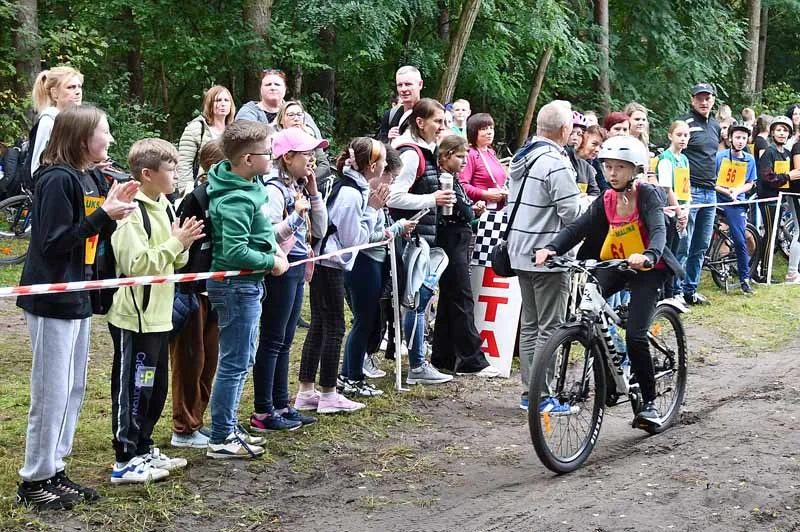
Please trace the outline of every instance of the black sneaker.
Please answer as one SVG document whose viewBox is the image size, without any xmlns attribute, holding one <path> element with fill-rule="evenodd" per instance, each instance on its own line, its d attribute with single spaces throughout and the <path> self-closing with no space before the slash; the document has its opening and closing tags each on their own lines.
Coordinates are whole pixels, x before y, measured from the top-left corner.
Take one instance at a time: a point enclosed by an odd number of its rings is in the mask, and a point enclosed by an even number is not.
<svg viewBox="0 0 800 532">
<path fill-rule="evenodd" d="M 650 401 L 645 403 L 642 409 L 635 417 L 633 423 L 633 428 L 644 428 L 652 426 L 661 426 L 661 415 L 653 401 Z"/>
<path fill-rule="evenodd" d="M 749 282 L 746 281 L 741 283 L 741 289 L 744 295 L 754 295 L 755 293 L 754 289 L 751 286 Z"/>
<path fill-rule="evenodd" d="M 91 502 L 101 499 L 101 495 L 97 491 L 92 488 L 80 485 L 70 480 L 65 473 L 65 471 L 60 471 L 52 479 L 53 484 L 61 490 L 69 493 L 78 494 L 84 501 Z"/>
<path fill-rule="evenodd" d="M 27 506 L 39 510 L 54 510 L 69 509 L 81 502 L 82 498 L 79 494 L 64 491 L 54 484 L 52 478 L 47 480 L 31 482 L 24 481 L 19 484 L 15 500 L 15 504 L 19 506 Z"/>
<path fill-rule="evenodd" d="M 298 322 L 297 326 L 301 328 L 310 329 L 310 325 L 301 315 L 298 320 Z"/>
<path fill-rule="evenodd" d="M 690 295 L 684 294 L 684 301 L 689 305 L 710 305 L 710 301 L 700 294 L 696 292 Z"/>
<path fill-rule="evenodd" d="M 316 417 L 303 415 L 301 412 L 296 409 L 289 406 L 286 410 L 279 415 L 285 419 L 291 421 L 297 422 L 297 421 L 301 422 L 303 426 L 314 424 L 317 421 Z"/>
</svg>

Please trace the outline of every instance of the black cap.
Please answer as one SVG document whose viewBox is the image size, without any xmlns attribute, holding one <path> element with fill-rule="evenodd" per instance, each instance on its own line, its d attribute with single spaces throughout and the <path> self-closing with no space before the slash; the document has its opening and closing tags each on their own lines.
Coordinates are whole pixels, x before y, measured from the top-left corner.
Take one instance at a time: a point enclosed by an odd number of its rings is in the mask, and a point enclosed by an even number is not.
<svg viewBox="0 0 800 532">
<path fill-rule="evenodd" d="M 715 96 L 716 93 L 714 87 L 709 83 L 697 83 L 692 89 L 692 96 L 705 92 Z"/>
</svg>

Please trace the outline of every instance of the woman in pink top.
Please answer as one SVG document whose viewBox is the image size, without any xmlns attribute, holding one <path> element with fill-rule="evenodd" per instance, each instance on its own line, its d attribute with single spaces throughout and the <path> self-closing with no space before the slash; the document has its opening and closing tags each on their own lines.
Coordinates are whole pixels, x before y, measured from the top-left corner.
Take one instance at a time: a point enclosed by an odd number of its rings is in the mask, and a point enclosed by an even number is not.
<svg viewBox="0 0 800 532">
<path fill-rule="evenodd" d="M 504 187 L 506 176 L 505 170 L 498 160 L 495 152 L 491 147 L 494 137 L 494 120 L 488 113 L 480 113 L 470 117 L 467 122 L 467 138 L 470 145 L 465 168 L 460 174 L 459 179 L 467 195 L 473 202 L 484 201 L 489 209 L 496 210 L 502 208 L 508 195 Z"/>
</svg>

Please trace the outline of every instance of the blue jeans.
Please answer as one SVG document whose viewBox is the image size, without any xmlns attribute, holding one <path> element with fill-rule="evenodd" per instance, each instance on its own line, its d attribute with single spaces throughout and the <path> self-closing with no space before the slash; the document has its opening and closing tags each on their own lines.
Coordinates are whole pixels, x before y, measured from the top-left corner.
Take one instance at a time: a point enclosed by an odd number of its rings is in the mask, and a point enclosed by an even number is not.
<svg viewBox="0 0 800 532">
<path fill-rule="evenodd" d="M 685 265 L 686 275 L 683 285 L 683 294 L 690 297 L 696 292 L 700 279 L 705 254 L 711 239 L 716 211 L 714 207 L 708 207 L 697 209 L 689 209 L 688 234 L 689 247 Z M 714 190 L 691 186 L 692 204 L 711 204 L 716 202 L 716 194 Z"/>
<path fill-rule="evenodd" d="M 422 365 L 425 360 L 425 310 L 433 294 L 432 290 L 423 284 L 420 290 L 420 298 L 418 306 L 415 310 L 408 310 L 403 317 L 404 336 L 409 343 L 408 347 L 409 353 L 409 364 L 411 368 L 416 368 Z M 414 336 L 412 343 L 411 336 L 413 330 Z M 414 325 L 416 321 L 416 328 L 414 331 Z"/>
<path fill-rule="evenodd" d="M 676 259 L 685 270 L 686 262 L 688 254 L 689 243 L 688 228 L 686 235 L 677 237 L 677 245 L 675 253 Z M 680 277 L 676 275 L 673 280 L 674 292 L 675 295 L 681 295 L 683 291 L 682 287 L 683 281 Z"/>
<path fill-rule="evenodd" d="M 740 282 L 745 283 L 750 277 L 750 264 L 746 241 L 747 206 L 722 206 L 725 216 L 730 229 L 730 236 L 733 241 L 736 254 Z"/>
<path fill-rule="evenodd" d="M 350 299 L 353 316 L 353 324 L 346 341 L 342 369 L 342 374 L 352 380 L 360 380 L 364 379 L 363 370 L 363 361 L 371 335 L 376 327 L 380 327 L 380 299 L 383 287 L 383 263 L 377 261 L 364 254 L 359 253 L 356 257 L 352 271 L 345 272 L 345 282 L 350 288 Z"/>
<path fill-rule="evenodd" d="M 274 409 L 282 409 L 288 407 L 289 397 L 289 367 L 290 351 L 303 303 L 305 276 L 305 265 L 300 265 L 289 269 L 280 277 L 269 276 L 265 278 L 266 297 L 262 306 L 258 347 L 253 368 L 254 398 L 254 409 L 256 413 L 270 413 Z M 288 261 L 293 262 L 306 257 L 291 256 Z"/>
<path fill-rule="evenodd" d="M 212 425 L 211 443 L 217 444 L 222 443 L 233 431 L 238 420 L 237 413 L 239 402 L 246 380 L 248 372 L 255 359 L 256 345 L 261 307 L 261 302 L 265 293 L 263 281 L 235 279 L 207 280 L 208 296 L 213 309 L 218 315 L 220 350 L 217 370 L 210 399 L 210 406 Z"/>
</svg>

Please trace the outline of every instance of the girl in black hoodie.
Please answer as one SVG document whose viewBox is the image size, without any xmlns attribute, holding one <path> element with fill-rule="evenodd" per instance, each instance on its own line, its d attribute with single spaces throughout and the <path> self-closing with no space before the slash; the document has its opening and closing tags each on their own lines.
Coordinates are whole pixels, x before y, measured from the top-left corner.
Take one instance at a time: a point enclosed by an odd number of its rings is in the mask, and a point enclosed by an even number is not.
<svg viewBox="0 0 800 532">
<path fill-rule="evenodd" d="M 90 165 L 107 160 L 108 145 L 113 141 L 105 114 L 93 106 L 73 106 L 63 111 L 56 117 L 51 137 L 42 157 L 41 166 L 36 175 L 31 240 L 20 284 L 25 285 L 44 283 L 83 281 L 90 279 L 96 252 L 98 234 L 138 208 L 133 199 L 139 183 L 114 184 L 103 199 L 104 186 L 89 170 Z M 84 395 L 92 311 L 88 291 L 20 295 L 16 305 L 23 309 L 30 334 L 32 351 L 31 392 L 24 465 L 20 472 L 22 478 L 15 502 L 43 509 L 68 508 L 83 500 L 95 500 L 100 497 L 95 490 L 74 483 L 66 476 L 64 460 L 70 453 L 79 412 Z"/>
</svg>

